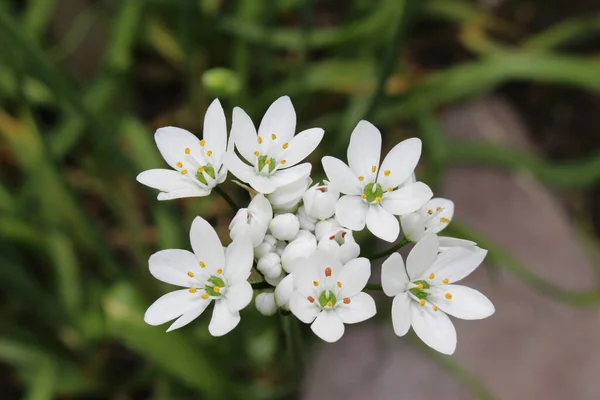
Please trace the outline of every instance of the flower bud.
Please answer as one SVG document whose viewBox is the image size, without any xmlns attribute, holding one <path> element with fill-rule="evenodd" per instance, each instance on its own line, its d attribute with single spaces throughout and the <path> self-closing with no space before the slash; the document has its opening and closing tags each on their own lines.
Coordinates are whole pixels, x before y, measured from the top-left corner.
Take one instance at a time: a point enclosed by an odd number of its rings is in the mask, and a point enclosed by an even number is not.
<svg viewBox="0 0 600 400">
<path fill-rule="evenodd" d="M 281 265 L 286 272 L 291 273 L 293 266 L 293 261 L 300 258 L 308 257 L 316 251 L 317 245 L 316 236 L 304 234 L 302 236 L 289 243 L 284 250 L 281 256 Z"/>
<path fill-rule="evenodd" d="M 270 231 L 273 237 L 280 240 L 287 240 L 285 241 L 293 240 L 296 235 L 297 235 L 300 228 L 298 218 L 294 214 L 288 213 L 280 214 L 274 217 L 269 226 Z"/>
<path fill-rule="evenodd" d="M 259 293 L 255 299 L 255 304 L 258 311 L 262 314 L 266 316 L 271 316 L 276 313 L 278 308 L 275 299 L 274 293 Z"/>
<path fill-rule="evenodd" d="M 360 253 L 360 246 L 354 241 L 351 230 L 343 229 L 337 229 L 337 231 L 330 232 L 329 234 L 325 235 L 319 240 L 318 249 L 325 251 L 337 257 L 343 265 L 349 261 L 358 257 Z"/>
<path fill-rule="evenodd" d="M 307 214 L 312 217 L 317 219 L 322 220 L 332 217 L 335 212 L 335 207 L 340 194 L 339 192 L 329 187 L 326 180 L 324 185 L 316 185 L 307 190 L 302 197 Z"/>
<path fill-rule="evenodd" d="M 254 248 L 254 255 L 257 260 L 268 253 L 276 252 L 277 241 L 272 235 L 266 234 L 261 244 Z"/>
<path fill-rule="evenodd" d="M 280 275 L 282 269 L 281 264 L 281 259 L 277 253 L 267 253 L 258 260 L 257 265 L 257 269 L 266 277 L 273 279 Z"/>
<path fill-rule="evenodd" d="M 270 203 L 262 194 L 258 194 L 251 201 L 247 209 L 239 209 L 229 226 L 231 240 L 242 239 L 246 240 L 250 239 L 253 247 L 257 247 L 264 239 L 268 226 L 272 219 L 272 209 Z"/>
<path fill-rule="evenodd" d="M 310 231 L 314 231 L 315 229 L 315 225 L 317 221 L 316 218 L 314 218 L 308 215 L 304 206 L 300 206 L 296 214 L 299 220 L 301 230 L 302 229 L 308 230 Z"/>
<path fill-rule="evenodd" d="M 298 180 L 284 186 L 279 187 L 272 193 L 267 196 L 274 210 L 281 212 L 290 212 L 295 211 L 304 193 L 312 181 L 307 175 Z"/>
<path fill-rule="evenodd" d="M 331 234 L 335 234 L 341 227 L 338 221 L 334 218 L 329 219 L 317 222 L 315 229 L 315 235 L 317 238 L 317 240 L 321 240 L 323 236 L 327 235 L 331 236 Z"/>
<path fill-rule="evenodd" d="M 289 301 L 294 291 L 294 286 L 293 275 L 289 274 L 277 285 L 274 292 L 275 300 L 277 306 L 286 310 L 289 310 Z"/>
<path fill-rule="evenodd" d="M 413 242 L 417 242 L 428 233 L 438 233 L 444 229 L 450 222 L 453 216 L 454 210 L 454 203 L 450 200 L 439 198 L 434 198 L 429 201 L 420 209 L 413 213 L 401 216 L 400 221 L 405 238 Z"/>
</svg>

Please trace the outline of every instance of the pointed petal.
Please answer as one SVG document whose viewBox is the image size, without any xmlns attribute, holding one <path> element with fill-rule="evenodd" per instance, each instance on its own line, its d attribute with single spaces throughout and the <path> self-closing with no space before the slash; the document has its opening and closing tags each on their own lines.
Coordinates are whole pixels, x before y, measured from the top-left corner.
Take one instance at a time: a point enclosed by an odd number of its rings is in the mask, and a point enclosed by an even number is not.
<svg viewBox="0 0 600 400">
<path fill-rule="evenodd" d="M 178 317 L 200 306 L 204 301 L 198 293 L 191 293 L 186 289 L 182 289 L 165 294 L 154 302 L 147 310 L 144 316 L 144 321 L 150 325 L 156 326 L 162 324 Z"/>
<path fill-rule="evenodd" d="M 428 272 L 433 272 L 440 279 L 448 279 L 450 283 L 457 282 L 470 274 L 478 267 L 487 255 L 487 251 L 475 246 L 471 247 L 453 247 L 440 253 Z"/>
<path fill-rule="evenodd" d="M 165 161 L 174 169 L 178 169 L 177 164 L 179 162 L 184 162 L 186 156 L 185 149 L 189 147 L 192 156 L 198 160 L 202 160 L 204 159 L 201 153 L 200 143 L 198 138 L 187 130 L 175 127 L 164 127 L 157 130 L 154 137 L 158 148 Z"/>
<path fill-rule="evenodd" d="M 225 296 L 225 300 L 228 306 L 230 311 L 234 312 L 239 311 L 245 308 L 252 300 L 253 295 L 253 291 L 252 287 L 250 283 L 246 281 L 241 281 L 243 282 L 236 283 L 228 287 Z"/>
<path fill-rule="evenodd" d="M 200 217 L 196 217 L 193 222 L 190 231 L 190 240 L 192 248 L 198 261 L 206 264 L 206 271 L 215 271 L 219 268 L 223 268 L 225 264 L 224 250 L 220 240 L 215 230 L 207 221 Z"/>
<path fill-rule="evenodd" d="M 255 157 L 254 152 L 258 150 L 257 135 L 256 129 L 252 121 L 245 111 L 239 107 L 235 107 L 233 111 L 232 121 L 231 136 L 239 153 L 251 164 L 254 164 Z"/>
<path fill-rule="evenodd" d="M 411 325 L 411 314 L 410 309 L 412 301 L 408 294 L 409 293 L 400 293 L 394 297 L 392 304 L 391 315 L 393 327 L 395 334 L 400 337 L 405 335 L 408 331 Z"/>
<path fill-rule="evenodd" d="M 385 193 L 383 197 L 382 206 L 391 213 L 395 215 L 403 215 L 417 211 L 433 196 L 433 193 L 427 185 L 421 182 L 415 182 L 415 183 L 402 187 L 392 192 Z"/>
<path fill-rule="evenodd" d="M 319 313 L 321 313 L 321 309 L 317 305 L 317 301 L 311 302 L 304 296 L 298 292 L 294 292 L 291 297 L 289 301 L 289 307 L 291 312 L 301 321 L 308 324 L 313 322 Z"/>
<path fill-rule="evenodd" d="M 152 255 L 149 259 L 149 269 L 151 274 L 157 279 L 163 282 L 183 287 L 194 287 L 194 281 L 186 274 L 189 272 L 196 273 L 200 272 L 198 262 L 194 254 L 188 251 L 176 249 L 169 249 L 160 251 Z"/>
<path fill-rule="evenodd" d="M 211 320 L 208 328 L 211 335 L 216 337 L 225 335 L 235 328 L 239 323 L 241 318 L 240 317 L 239 312 L 232 312 L 229 308 L 226 301 L 218 300 L 215 303 Z"/>
<path fill-rule="evenodd" d="M 290 167 L 300 162 L 313 152 L 322 140 L 324 134 L 324 130 L 320 128 L 311 128 L 303 131 L 294 136 L 289 143 L 289 147 L 284 151 L 281 157 L 287 161 L 285 165 Z"/>
<path fill-rule="evenodd" d="M 343 323 L 348 324 L 358 323 L 366 320 L 372 317 L 376 314 L 376 307 L 374 299 L 369 294 L 362 292 L 360 292 L 353 296 L 352 296 L 349 304 L 340 304 L 335 310 L 335 312 L 339 317 Z"/>
<path fill-rule="evenodd" d="M 247 280 L 251 272 L 254 256 L 253 248 L 249 238 L 243 238 L 238 240 L 234 240 L 227 248 L 225 252 L 224 275 L 227 280 L 228 284 L 233 285 L 244 282 Z"/>
<path fill-rule="evenodd" d="M 390 187 L 395 188 L 407 180 L 412 175 L 421 155 L 422 144 L 420 139 L 416 138 L 410 138 L 401 142 L 391 149 L 382 163 L 377 180 L 385 188 Z M 385 175 L 388 170 L 389 174 Z"/>
<path fill-rule="evenodd" d="M 381 133 L 374 125 L 367 121 L 361 120 L 357 125 L 351 134 L 350 141 L 347 152 L 349 166 L 356 176 L 364 176 L 366 183 L 370 183 L 375 181 L 377 168 L 379 167 L 381 148 Z M 372 170 L 375 165 L 375 172 Z"/>
<path fill-rule="evenodd" d="M 406 264 L 407 266 L 407 272 L 410 280 L 416 280 L 424 278 L 426 274 L 438 256 L 439 242 L 437 235 L 433 234 L 427 234 L 415 245 L 408 255 Z"/>
<path fill-rule="evenodd" d="M 242 162 L 238 156 L 232 152 L 227 152 L 224 158 L 224 163 L 229 172 L 230 172 L 237 178 L 243 182 L 249 183 L 252 178 L 256 176 L 255 172 L 253 167 L 249 165 Z"/>
<path fill-rule="evenodd" d="M 172 200 L 175 199 L 193 197 L 203 197 L 208 196 L 211 192 L 211 190 L 202 189 L 196 186 L 196 188 L 184 189 L 177 190 L 169 192 L 162 192 L 158 194 L 157 199 L 160 201 Z"/>
<path fill-rule="evenodd" d="M 366 285 L 371 274 L 371 266 L 369 260 L 366 258 L 357 258 L 350 261 L 343 266 L 338 274 L 337 281 L 342 285 L 338 295 L 342 298 L 352 297 L 361 291 Z"/>
<path fill-rule="evenodd" d="M 446 313 L 460 319 L 470 320 L 474 320 L 486 318 L 490 316 L 495 312 L 495 308 L 489 299 L 484 295 L 478 291 L 462 285 L 443 285 L 434 287 L 428 299 Z M 450 300 L 445 297 L 446 293 L 450 293 L 452 297 Z"/>
<path fill-rule="evenodd" d="M 168 328 L 167 332 L 170 332 L 174 330 L 182 327 L 188 324 L 200 316 L 206 309 L 212 300 L 208 299 L 206 300 L 202 300 L 199 305 L 189 311 L 186 312 L 180 317 Z"/>
<path fill-rule="evenodd" d="M 338 340 L 343 336 L 344 330 L 344 324 L 338 315 L 332 311 L 322 311 L 311 325 L 311 328 L 314 333 L 323 340 L 330 343 L 336 342 Z"/>
<path fill-rule="evenodd" d="M 290 142 L 295 132 L 296 124 L 296 114 L 290 98 L 287 96 L 282 96 L 272 103 L 266 112 L 259 126 L 258 135 L 263 139 L 263 143 L 269 143 L 271 140 L 271 135 L 274 134 L 278 137 L 276 140 L 282 144 L 286 142 Z"/>
<path fill-rule="evenodd" d="M 147 186 L 166 192 L 184 189 L 201 189 L 198 185 L 193 182 L 193 180 L 184 175 L 174 170 L 162 169 L 154 169 L 150 170 L 144 171 L 136 177 L 137 181 Z"/>
<path fill-rule="evenodd" d="M 343 226 L 353 231 L 359 231 L 365 228 L 367 214 L 369 207 L 362 199 L 360 196 L 343 196 L 338 201 L 335 208 L 335 215 L 339 223 Z"/>
<path fill-rule="evenodd" d="M 404 215 L 400 216 L 401 229 L 406 239 L 412 242 L 418 242 L 425 234 L 425 220 L 417 213 L 412 213 Z"/>
<path fill-rule="evenodd" d="M 399 253 L 393 253 L 389 258 L 384 261 L 382 265 L 381 276 L 382 289 L 387 296 L 392 297 L 397 295 L 406 291 L 409 280 L 402 257 Z"/>
<path fill-rule="evenodd" d="M 367 213 L 366 220 L 367 228 L 376 236 L 385 241 L 392 242 L 398 238 L 400 230 L 399 222 L 397 218 L 385 209 L 379 205 L 370 205 Z"/>
<path fill-rule="evenodd" d="M 248 207 L 248 210 L 257 221 L 262 224 L 269 225 L 273 217 L 273 212 L 272 207 L 270 203 L 265 196 L 259 193 L 253 198 Z"/>
<path fill-rule="evenodd" d="M 227 142 L 227 130 L 225 114 L 221 105 L 218 99 L 215 99 L 209 106 L 205 114 L 203 132 L 203 137 L 206 141 L 206 149 L 213 151 L 212 158 L 215 163 L 215 168 L 220 167 L 226 150 Z"/>
<path fill-rule="evenodd" d="M 452 247 L 473 247 L 477 245 L 477 243 L 472 241 L 463 239 L 455 238 L 451 237 L 439 236 L 439 240 L 440 250 L 444 251 Z"/>
<path fill-rule="evenodd" d="M 322 163 L 324 171 L 330 183 L 329 186 L 335 190 L 344 194 L 353 195 L 361 195 L 362 185 L 358 179 L 358 176 L 345 164 L 340 160 L 334 157 L 327 156 L 322 158 Z"/>
<path fill-rule="evenodd" d="M 435 350 L 448 355 L 454 354 L 457 342 L 457 337 L 455 328 L 449 318 L 444 312 L 439 311 L 433 311 L 431 305 L 421 306 L 415 302 L 411 302 L 410 311 L 411 309 L 411 323 L 415 332 L 424 343 Z"/>
</svg>

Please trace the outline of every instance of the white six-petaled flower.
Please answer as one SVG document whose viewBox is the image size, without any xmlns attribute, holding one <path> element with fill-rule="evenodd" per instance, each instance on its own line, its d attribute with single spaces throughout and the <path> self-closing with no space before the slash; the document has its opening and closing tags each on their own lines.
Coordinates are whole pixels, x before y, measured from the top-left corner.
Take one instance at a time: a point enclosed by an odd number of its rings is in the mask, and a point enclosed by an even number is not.
<svg viewBox="0 0 600 400">
<path fill-rule="evenodd" d="M 462 319 L 469 320 L 481 319 L 491 316 L 494 312 L 494 306 L 483 294 L 465 286 L 452 284 L 467 276 L 477 268 L 486 256 L 487 251 L 476 247 L 453 247 L 439 253 L 439 241 L 435 234 L 430 233 L 424 236 L 415 246 L 407 257 L 406 269 L 401 255 L 395 252 L 383 263 L 381 277 L 383 290 L 387 296 L 394 297 L 392 305 L 392 322 L 395 333 L 399 336 L 404 336 L 412 325 L 414 331 L 425 344 L 444 354 L 453 354 L 456 348 L 457 338 L 454 326 L 446 314 Z"/>
<path fill-rule="evenodd" d="M 145 322 L 151 325 L 159 325 L 178 318 L 168 329 L 168 332 L 186 325 L 195 319 L 214 301 L 215 305 L 209 327 L 210 334 L 214 336 L 222 336 L 236 327 L 240 320 L 239 311 L 247 306 L 252 300 L 253 291 L 248 279 L 251 271 L 253 259 L 253 248 L 248 240 L 233 241 L 225 251 L 215 231 L 206 220 L 196 217 L 192 224 L 190 232 L 190 241 L 194 252 L 173 249 L 160 251 L 151 256 L 149 260 L 149 270 L 154 277 L 164 282 L 186 288 L 166 294 L 154 302 L 147 310 L 144 317 Z"/>
<path fill-rule="evenodd" d="M 296 114 L 289 96 L 283 96 L 278 99 L 269 107 L 262 120 L 257 132 L 251 119 L 241 108 L 236 107 L 233 112 L 231 135 L 235 148 L 246 162 L 242 161 L 233 150 L 228 152 L 225 158 L 225 164 L 231 173 L 257 191 L 264 194 L 270 194 L 280 187 L 290 184 L 308 176 L 311 169 L 310 163 L 298 164 L 317 148 L 323 137 L 324 131 L 320 128 L 307 129 L 295 135 L 296 123 Z"/>
<path fill-rule="evenodd" d="M 412 213 L 401 216 L 400 220 L 403 234 L 406 239 L 413 242 L 417 242 L 427 233 L 438 233 L 445 229 L 451 221 L 454 213 L 454 203 L 450 200 L 442 198 L 433 198 L 417 211 Z"/>
<path fill-rule="evenodd" d="M 366 285 L 371 273 L 369 260 L 365 258 L 356 258 L 343 265 L 338 259 L 325 252 L 317 250 L 311 257 L 295 259 L 292 273 L 295 289 L 289 301 L 289 308 L 296 317 L 304 323 L 311 324 L 311 328 L 315 334 L 325 341 L 334 342 L 340 339 L 344 332 L 344 324 L 358 323 L 370 318 L 376 314 L 376 307 L 373 298 L 362 291 Z"/>
<path fill-rule="evenodd" d="M 351 135 L 347 153 L 348 165 L 336 158 L 327 156 L 321 160 L 330 183 L 330 187 L 346 195 L 339 199 L 335 208 L 336 217 L 343 226 L 354 231 L 362 230 L 365 226 L 376 236 L 389 242 L 396 240 L 400 232 L 399 221 L 394 215 L 403 215 L 416 211 L 426 203 L 433 195 L 429 187 L 421 182 L 412 182 L 412 175 L 421 155 L 421 141 L 417 138 L 407 139 L 396 145 L 388 154 L 380 165 L 381 135 L 378 129 L 370 123 L 364 120 L 359 122 Z"/>
<path fill-rule="evenodd" d="M 213 188 L 224 181 L 227 175 L 227 169 L 222 165 L 227 145 L 227 131 L 225 115 L 220 103 L 217 98 L 208 107 L 204 120 L 203 139 L 199 140 L 196 136 L 184 129 L 173 127 L 166 127 L 158 129 L 155 134 L 155 140 L 158 148 L 165 161 L 175 170 L 163 169 L 154 169 L 142 172 L 137 176 L 137 180 L 144 185 L 160 190 L 157 200 L 167 200 L 188 197 L 200 197 L 209 195 Z"/>
</svg>

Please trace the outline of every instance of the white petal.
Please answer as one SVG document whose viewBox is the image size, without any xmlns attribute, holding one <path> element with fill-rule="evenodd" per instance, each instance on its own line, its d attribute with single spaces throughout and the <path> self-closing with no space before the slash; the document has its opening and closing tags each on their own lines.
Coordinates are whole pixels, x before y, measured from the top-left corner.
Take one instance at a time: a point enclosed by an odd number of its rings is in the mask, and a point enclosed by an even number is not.
<svg viewBox="0 0 600 400">
<path fill-rule="evenodd" d="M 271 135 L 274 134 L 277 136 L 277 141 L 282 143 L 289 142 L 295 133 L 296 121 L 296 114 L 289 96 L 282 96 L 272 103 L 266 112 L 259 126 L 258 135 L 263 138 L 263 143 L 268 143 L 271 139 Z"/>
<path fill-rule="evenodd" d="M 317 299 L 314 300 L 314 302 L 310 302 L 307 297 L 297 292 L 294 292 L 291 297 L 289 301 L 289 307 L 291 312 L 301 321 L 308 324 L 313 322 L 317 316 L 321 311 L 317 304 Z"/>
<path fill-rule="evenodd" d="M 397 336 L 404 336 L 408 331 L 411 325 L 411 314 L 410 309 L 412 301 L 408 294 L 409 293 L 400 293 L 394 297 L 392 304 L 391 315 L 393 327 L 394 331 Z"/>
<path fill-rule="evenodd" d="M 477 245 L 477 243 L 472 241 L 463 239 L 455 238 L 451 237 L 439 236 L 439 240 L 440 250 L 446 250 L 452 247 L 472 247 Z"/>
<path fill-rule="evenodd" d="M 144 321 L 150 325 L 157 326 L 180 316 L 200 306 L 202 302 L 206 302 L 208 300 L 203 300 L 198 292 L 194 293 L 190 293 L 188 289 L 183 289 L 167 293 L 158 299 L 149 307 L 144 316 Z"/>
<path fill-rule="evenodd" d="M 178 169 L 177 164 L 179 162 L 184 162 L 186 156 L 185 149 L 189 148 L 191 152 L 190 155 L 199 160 L 203 160 L 200 148 L 199 139 L 187 130 L 175 127 L 165 127 L 157 130 L 154 137 L 158 148 L 165 161 L 174 169 Z"/>
<path fill-rule="evenodd" d="M 198 185 L 194 188 L 182 189 L 169 192 L 162 192 L 158 194 L 157 199 L 160 201 L 171 200 L 180 198 L 197 197 L 203 197 L 207 196 L 212 192 L 210 190 L 201 189 Z"/>
<path fill-rule="evenodd" d="M 296 291 L 300 293 L 303 297 L 314 296 L 315 294 L 315 287 L 313 283 L 315 281 L 320 281 L 319 277 L 318 266 L 312 259 L 306 258 L 301 258 L 295 261 L 296 266 L 293 273 L 294 279 L 294 284 Z"/>
<path fill-rule="evenodd" d="M 247 181 L 252 188 L 258 192 L 264 194 L 269 194 L 274 192 L 277 188 L 277 184 L 273 181 L 272 176 L 266 176 L 254 174 L 255 175 L 250 176 L 249 180 Z"/>
<path fill-rule="evenodd" d="M 289 274 L 282 279 L 277 285 L 274 292 L 276 304 L 280 307 L 287 306 L 294 291 L 294 283 L 293 274 Z"/>
<path fill-rule="evenodd" d="M 407 266 L 407 272 L 410 280 L 417 280 L 423 278 L 438 256 L 439 242 L 437 235 L 433 234 L 427 234 L 415 245 L 408 255 L 406 264 Z"/>
<path fill-rule="evenodd" d="M 220 240 L 215 230 L 207 221 L 200 217 L 196 217 L 193 222 L 190 231 L 190 240 L 192 248 L 199 262 L 204 262 L 206 265 L 207 271 L 215 271 L 219 268 L 223 268 L 225 264 L 224 250 Z"/>
<path fill-rule="evenodd" d="M 342 196 L 338 201 L 335 208 L 335 214 L 338 221 L 342 226 L 354 231 L 359 231 L 364 229 L 369 206 L 363 200 L 360 196 L 355 196 Z"/>
<path fill-rule="evenodd" d="M 343 336 L 344 330 L 344 324 L 338 315 L 332 311 L 322 311 L 311 325 L 311 328 L 314 333 L 323 340 L 330 343 L 336 342 L 338 340 Z"/>
<path fill-rule="evenodd" d="M 224 163 L 228 170 L 230 172 L 241 181 L 246 183 L 250 183 L 251 179 L 256 176 L 254 168 L 248 165 L 241 161 L 237 155 L 232 152 L 226 152 L 224 159 Z"/>
<path fill-rule="evenodd" d="M 229 285 L 234 285 L 246 281 L 250 275 L 254 257 L 253 247 L 248 237 L 244 239 L 235 240 L 228 246 L 225 253 L 224 276 L 226 278 Z"/>
<path fill-rule="evenodd" d="M 360 195 L 363 186 L 359 180 L 357 175 L 344 163 L 340 160 L 334 157 L 328 156 L 322 157 L 322 163 L 324 171 L 330 183 L 330 187 L 339 192 L 350 195 Z"/>
<path fill-rule="evenodd" d="M 374 182 L 378 166 L 379 167 L 381 148 L 381 133 L 374 125 L 367 121 L 361 120 L 357 125 L 351 134 L 350 141 L 347 152 L 348 162 L 351 169 L 357 176 L 364 176 L 366 183 Z M 371 169 L 375 165 L 375 172 Z"/>
<path fill-rule="evenodd" d="M 433 311 L 432 307 L 428 304 L 421 306 L 415 302 L 411 302 L 411 324 L 415 332 L 424 343 L 430 347 L 444 354 L 450 355 L 453 354 L 456 348 L 457 338 L 455 329 L 449 318 L 444 312 L 439 311 Z"/>
<path fill-rule="evenodd" d="M 457 282 L 470 274 L 479 266 L 487 254 L 487 250 L 484 250 L 478 247 L 453 247 L 440 253 L 428 272 L 433 272 L 440 279 L 448 279 L 450 283 Z"/>
<path fill-rule="evenodd" d="M 233 139 L 235 146 L 239 152 L 250 164 L 254 164 L 255 157 L 254 153 L 258 148 L 256 129 L 252 121 L 245 111 L 239 107 L 235 107 L 233 111 L 231 133 L 231 138 Z"/>
<path fill-rule="evenodd" d="M 174 330 L 182 327 L 188 324 L 200 316 L 206 309 L 211 302 L 209 298 L 208 300 L 202 300 L 198 306 L 189 311 L 185 313 L 180 317 L 168 328 L 167 332 L 170 332 Z"/>
<path fill-rule="evenodd" d="M 141 173 L 136 177 L 137 181 L 147 186 L 166 192 L 184 189 L 200 189 L 200 187 L 189 178 L 174 170 L 162 169 L 151 169 L 153 170 L 148 170 Z"/>
<path fill-rule="evenodd" d="M 382 289 L 387 296 L 392 297 L 406 291 L 409 280 L 402 257 L 399 253 L 393 253 L 389 258 L 384 261 L 382 265 L 381 276 Z"/>
<path fill-rule="evenodd" d="M 425 205 L 421 211 L 422 215 L 425 216 L 430 212 L 435 213 L 435 216 L 427 219 L 426 227 L 428 232 L 439 233 L 448 226 L 448 222 L 452 220 L 454 212 L 454 203 L 450 200 L 439 198 L 433 198 Z"/>
<path fill-rule="evenodd" d="M 384 208 L 378 205 L 370 205 L 366 217 L 366 224 L 368 229 L 376 236 L 385 241 L 392 242 L 397 239 L 400 231 L 399 222 L 397 218 Z"/>
<path fill-rule="evenodd" d="M 425 220 L 417 213 L 409 213 L 411 214 L 401 215 L 400 220 L 401 226 L 404 237 L 412 242 L 417 242 L 424 236 L 425 232 Z"/>
<path fill-rule="evenodd" d="M 448 314 L 461 319 L 470 320 L 474 320 L 486 318 L 492 315 L 496 309 L 488 298 L 478 291 L 461 285 L 442 285 L 440 286 L 435 286 L 428 298 L 432 303 L 438 305 L 439 308 Z M 453 297 L 448 300 L 445 296 L 446 293 L 450 293 Z"/>
<path fill-rule="evenodd" d="M 290 184 L 298 180 L 306 177 L 310 175 L 311 169 L 312 167 L 310 163 L 303 163 L 289 168 L 277 170 L 275 173 L 270 176 L 270 178 L 273 182 L 277 188 Z"/>
<path fill-rule="evenodd" d="M 232 312 L 225 301 L 219 300 L 216 301 L 211 320 L 208 328 L 211 335 L 216 337 L 225 335 L 236 327 L 240 321 L 240 317 L 239 312 Z"/>
<path fill-rule="evenodd" d="M 206 149 L 213 152 L 212 157 L 214 161 L 216 168 L 220 167 L 226 150 L 227 142 L 227 130 L 225 114 L 221 105 L 218 99 L 215 99 L 209 106 L 205 114 L 203 132 L 203 137 L 206 141 Z"/>
<path fill-rule="evenodd" d="M 351 300 L 349 304 L 341 304 L 335 309 L 335 313 L 339 316 L 342 322 L 348 324 L 358 323 L 366 320 L 372 317 L 376 314 L 376 307 L 375 302 L 371 296 L 363 292 L 361 292 L 351 297 Z"/>
<path fill-rule="evenodd" d="M 350 261 L 343 266 L 340 271 L 337 278 L 338 282 L 342 285 L 338 295 L 341 297 L 352 297 L 361 291 L 366 285 L 371 274 L 371 266 L 369 260 L 366 258 L 357 258 Z"/>
<path fill-rule="evenodd" d="M 397 187 L 408 179 L 412 175 L 421 155 L 422 144 L 420 139 L 416 138 L 411 138 L 403 141 L 393 147 L 383 161 L 379 173 L 377 180 L 383 187 Z M 385 174 L 386 171 L 390 171 L 387 177 Z"/>
<path fill-rule="evenodd" d="M 252 217 L 262 224 L 268 225 L 271 221 L 273 217 L 273 212 L 272 207 L 270 203 L 265 197 L 265 196 L 259 193 L 253 198 L 248 207 L 248 211 L 252 214 Z"/>
<path fill-rule="evenodd" d="M 433 196 L 431 189 L 425 184 L 421 182 L 415 182 L 415 183 L 402 187 L 392 192 L 385 193 L 383 198 L 382 205 L 385 209 L 395 215 L 403 215 L 417 211 Z"/>
<path fill-rule="evenodd" d="M 227 291 L 225 295 L 225 299 L 220 301 L 226 301 L 230 311 L 234 312 L 239 311 L 247 306 L 251 302 L 253 295 L 253 291 L 252 287 L 250 283 L 246 281 L 242 281 L 227 287 Z"/>
<path fill-rule="evenodd" d="M 324 130 L 320 128 L 311 128 L 303 131 L 294 136 L 291 140 L 287 149 L 282 153 L 282 158 L 286 160 L 286 166 L 291 166 L 295 165 L 306 158 L 310 154 L 314 151 L 321 141 L 324 134 Z"/>
<path fill-rule="evenodd" d="M 172 249 L 160 251 L 152 255 L 149 259 L 149 269 L 151 274 L 160 281 L 171 284 L 184 287 L 193 287 L 195 281 L 186 274 L 189 272 L 196 273 L 200 272 L 198 262 L 194 254 L 186 250 Z"/>
</svg>

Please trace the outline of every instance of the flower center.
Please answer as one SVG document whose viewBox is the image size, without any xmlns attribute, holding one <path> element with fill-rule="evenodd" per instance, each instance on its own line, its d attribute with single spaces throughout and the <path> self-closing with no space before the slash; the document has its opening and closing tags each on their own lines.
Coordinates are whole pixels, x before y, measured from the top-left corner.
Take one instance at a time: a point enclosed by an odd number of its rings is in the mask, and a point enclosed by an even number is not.
<svg viewBox="0 0 600 400">
<path fill-rule="evenodd" d="M 331 290 L 326 290 L 322 291 L 318 299 L 320 306 L 324 308 L 325 307 L 333 307 L 336 303 L 337 300 L 335 295 L 334 294 Z"/>
<path fill-rule="evenodd" d="M 269 159 L 267 155 L 262 155 L 258 157 L 258 172 L 262 172 L 265 165 L 268 165 L 268 172 L 271 173 L 275 168 L 277 164 L 277 162 L 274 158 L 270 158 Z"/>
<path fill-rule="evenodd" d="M 221 290 L 225 285 L 225 283 L 222 278 L 212 275 L 207 281 L 205 288 L 206 293 L 210 295 L 210 296 L 217 297 L 221 295 Z"/>
<path fill-rule="evenodd" d="M 369 203 L 376 202 L 381 202 L 382 197 L 384 193 L 382 186 L 377 183 L 369 183 L 364 187 L 363 191 L 362 198 Z"/>
<path fill-rule="evenodd" d="M 196 176 L 196 177 L 200 182 L 204 184 L 208 184 L 207 180 L 203 173 L 205 173 L 211 177 L 213 179 L 215 179 L 215 170 L 213 166 L 209 164 L 204 165 L 206 166 L 200 166 L 197 171 Z"/>
<path fill-rule="evenodd" d="M 423 280 L 420 280 L 412 282 L 412 283 L 418 286 L 410 289 L 409 290 L 414 296 L 421 300 L 426 299 L 430 293 L 424 292 L 425 289 L 429 289 L 430 287 L 429 283 Z"/>
</svg>

